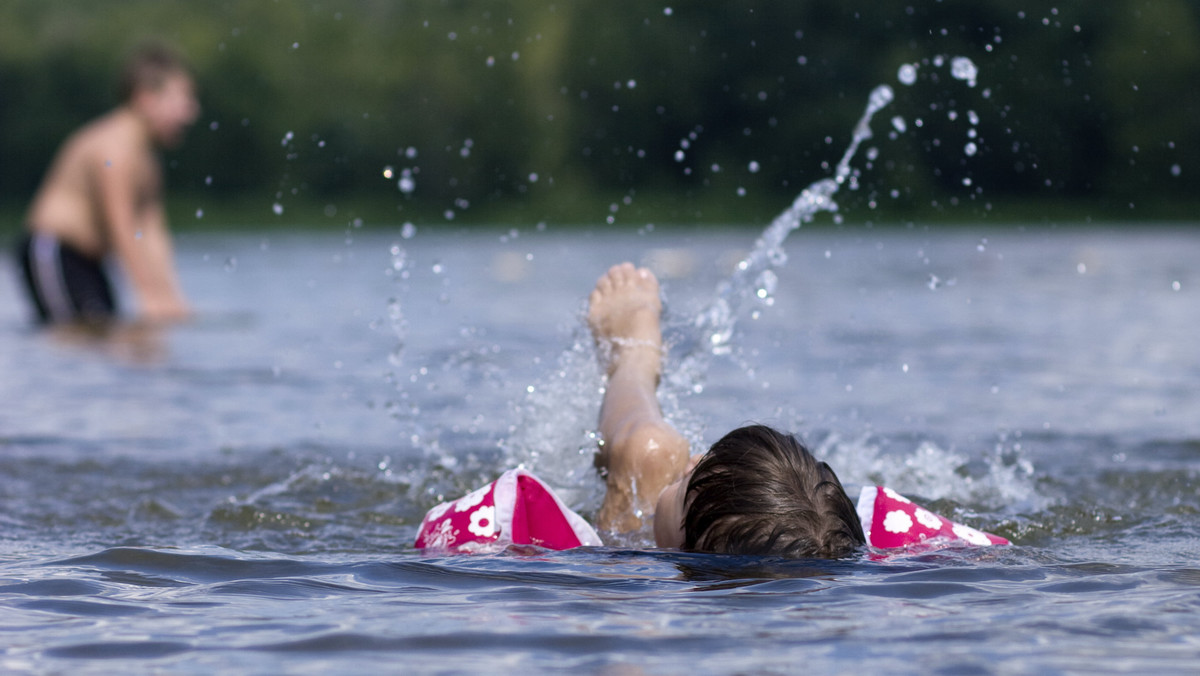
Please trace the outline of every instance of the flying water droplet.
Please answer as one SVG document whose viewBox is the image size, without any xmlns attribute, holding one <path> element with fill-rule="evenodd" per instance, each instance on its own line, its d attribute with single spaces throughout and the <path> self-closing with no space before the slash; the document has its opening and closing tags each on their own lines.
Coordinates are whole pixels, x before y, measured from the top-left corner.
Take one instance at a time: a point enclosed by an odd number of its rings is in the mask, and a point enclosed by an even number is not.
<svg viewBox="0 0 1200 676">
<path fill-rule="evenodd" d="M 397 186 L 400 191 L 405 194 L 411 194 L 415 189 L 415 182 L 411 170 L 406 168 L 401 172 L 401 176 L 397 182 Z"/>
<path fill-rule="evenodd" d="M 975 87 L 978 70 L 974 63 L 969 58 L 962 56 L 955 56 L 951 62 L 951 72 L 952 76 L 961 81 L 965 81 L 969 87 Z"/>
<path fill-rule="evenodd" d="M 272 205 L 272 210 L 275 215 L 282 215 L 283 211 L 284 211 L 283 206 L 277 202 Z"/>
<path fill-rule="evenodd" d="M 973 142 L 968 142 L 964 147 L 964 153 L 968 156 L 974 156 L 978 150 L 977 145 Z"/>
<path fill-rule="evenodd" d="M 907 63 L 900 66 L 897 76 L 898 80 L 903 84 L 907 86 L 913 85 L 916 81 L 917 77 L 917 65 Z"/>
<path fill-rule="evenodd" d="M 773 295 L 777 286 L 777 276 L 772 270 L 768 269 L 762 271 L 758 277 L 755 284 L 756 288 L 755 295 L 767 305 L 772 305 L 774 301 Z"/>
<path fill-rule="evenodd" d="M 869 99 L 866 114 L 870 116 L 890 103 L 894 98 L 894 91 L 889 85 L 879 85 L 871 93 Z"/>
<path fill-rule="evenodd" d="M 903 133 L 907 130 L 907 126 L 906 122 L 902 116 L 897 115 L 892 118 L 891 121 L 893 127 L 898 133 Z"/>
</svg>

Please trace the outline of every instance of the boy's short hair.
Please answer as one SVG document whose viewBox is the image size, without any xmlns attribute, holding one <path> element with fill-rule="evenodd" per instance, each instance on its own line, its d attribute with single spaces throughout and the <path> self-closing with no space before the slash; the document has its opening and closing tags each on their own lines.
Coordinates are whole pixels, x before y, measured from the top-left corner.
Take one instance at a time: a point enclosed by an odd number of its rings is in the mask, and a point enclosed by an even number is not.
<svg viewBox="0 0 1200 676">
<path fill-rule="evenodd" d="M 765 426 L 755 425 L 734 430 L 715 443 L 694 469 L 685 494 L 684 549 L 692 551 L 805 558 L 840 558 L 851 554 L 866 542 L 855 508 L 832 469 L 826 463 L 817 461 L 796 438 Z"/>
<path fill-rule="evenodd" d="M 177 51 L 164 43 L 150 41 L 139 44 L 130 51 L 125 60 L 117 82 L 117 94 L 120 101 L 126 103 L 130 101 L 136 92 L 145 90 L 152 91 L 158 90 L 170 75 L 181 74 L 189 74 L 187 63 Z"/>
</svg>

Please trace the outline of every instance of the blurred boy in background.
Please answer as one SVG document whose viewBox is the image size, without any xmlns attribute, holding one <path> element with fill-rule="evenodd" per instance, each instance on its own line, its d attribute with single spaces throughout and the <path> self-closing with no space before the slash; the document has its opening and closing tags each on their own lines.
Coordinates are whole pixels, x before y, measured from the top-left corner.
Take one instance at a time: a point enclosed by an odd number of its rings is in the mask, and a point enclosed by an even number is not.
<svg viewBox="0 0 1200 676">
<path fill-rule="evenodd" d="M 168 47 L 148 43 L 135 50 L 127 60 L 119 82 L 120 106 L 73 133 L 61 146 L 30 206 L 18 251 L 30 297 L 42 322 L 102 322 L 116 317 L 118 308 L 104 265 L 105 257 L 114 252 L 137 298 L 138 318 L 154 323 L 186 319 L 191 312 L 178 283 L 163 202 L 163 174 L 157 150 L 177 147 L 199 112 L 193 81 L 182 59 Z"/>
</svg>

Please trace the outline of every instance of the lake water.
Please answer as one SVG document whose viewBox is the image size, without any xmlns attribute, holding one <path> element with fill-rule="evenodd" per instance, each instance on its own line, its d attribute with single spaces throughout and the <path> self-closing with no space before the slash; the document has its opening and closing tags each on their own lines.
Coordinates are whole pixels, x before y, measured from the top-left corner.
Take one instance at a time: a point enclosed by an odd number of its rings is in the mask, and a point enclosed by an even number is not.
<svg viewBox="0 0 1200 676">
<path fill-rule="evenodd" d="M 223 672 L 600 673 L 1193 673 L 1200 653 L 1200 274 L 1200 230 L 1127 226 L 1101 230 L 1007 225 L 877 231 L 860 226 L 795 232 L 774 288 L 749 302 L 724 355 L 709 355 L 691 327 L 755 236 L 752 230 L 595 233 L 580 231 L 373 232 L 188 236 L 178 242 L 181 275 L 202 319 L 165 332 L 93 337 L 33 331 L 9 260 L 0 266 L 0 669 L 61 673 Z M 1009 537 L 1016 545 L 832 562 L 725 557 L 654 550 L 635 538 L 592 549 L 436 557 L 410 547 L 423 511 L 523 462 L 556 486 L 587 516 L 598 507 L 599 486 L 590 462 L 600 383 L 581 321 L 585 295 L 608 264 L 627 259 L 651 262 L 663 278 L 672 351 L 663 406 L 699 449 L 735 425 L 758 420 L 796 431 L 850 483 L 881 481 L 953 518 Z"/>
</svg>

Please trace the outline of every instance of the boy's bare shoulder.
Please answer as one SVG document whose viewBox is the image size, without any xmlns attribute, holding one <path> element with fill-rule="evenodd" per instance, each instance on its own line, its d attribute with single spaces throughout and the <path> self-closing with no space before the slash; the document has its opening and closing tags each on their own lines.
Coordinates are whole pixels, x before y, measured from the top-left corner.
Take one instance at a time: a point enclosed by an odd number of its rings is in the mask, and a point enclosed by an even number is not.
<svg viewBox="0 0 1200 676">
<path fill-rule="evenodd" d="M 144 133 L 139 127 L 137 121 L 123 114 L 118 110 L 95 119 L 77 130 L 65 143 L 65 159 L 73 164 L 77 163 L 94 168 L 111 166 L 118 162 L 123 163 L 133 162 L 140 163 L 152 157 L 152 150 L 145 142 Z"/>
</svg>

